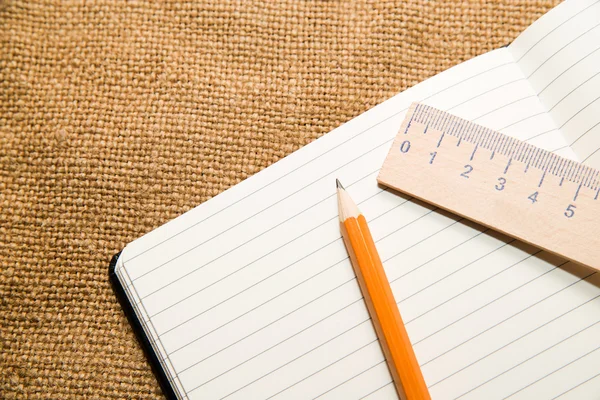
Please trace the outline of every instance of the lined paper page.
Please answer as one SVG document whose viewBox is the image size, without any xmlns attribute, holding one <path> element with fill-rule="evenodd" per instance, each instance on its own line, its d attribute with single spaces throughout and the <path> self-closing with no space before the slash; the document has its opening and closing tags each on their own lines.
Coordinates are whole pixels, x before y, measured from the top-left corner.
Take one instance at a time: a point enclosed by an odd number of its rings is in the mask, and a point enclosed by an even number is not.
<svg viewBox="0 0 600 400">
<path fill-rule="evenodd" d="M 600 348 L 595 338 L 600 331 L 600 277 L 587 270 L 432 207 L 378 187 L 375 179 L 409 104 L 418 100 L 567 156 L 574 156 L 551 116 L 508 49 L 499 49 L 464 63 L 399 94 L 229 190 L 129 245 L 120 256 L 117 272 L 179 396 L 188 399 L 313 398 L 396 399 L 394 388 L 339 233 L 334 179 L 339 177 L 368 220 L 433 399 L 475 398 L 592 398 L 600 380 Z M 574 1 L 558 7 L 569 13 Z"/>
<path fill-rule="evenodd" d="M 596 0 L 584 0 L 571 3 L 566 7 L 548 13 L 509 46 L 511 52 L 558 127 L 565 136 L 570 146 L 580 161 L 597 168 L 600 166 L 600 2 Z"/>
</svg>

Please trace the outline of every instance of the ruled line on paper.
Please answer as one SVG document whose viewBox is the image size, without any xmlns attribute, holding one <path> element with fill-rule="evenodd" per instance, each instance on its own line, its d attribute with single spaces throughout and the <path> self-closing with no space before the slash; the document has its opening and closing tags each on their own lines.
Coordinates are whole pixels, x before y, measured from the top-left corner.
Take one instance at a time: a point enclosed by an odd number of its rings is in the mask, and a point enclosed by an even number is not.
<svg viewBox="0 0 600 400">
<path fill-rule="evenodd" d="M 268 400 L 284 392 L 297 385 L 321 372 L 329 367 L 329 365 L 317 370 L 312 374 L 293 384 L 288 386 L 264 400 Z M 352 352 L 344 356 L 343 358 L 346 358 L 354 354 L 375 342 L 373 341 L 364 345 Z M 382 361 L 364 370 L 367 371 L 386 361 Z M 343 382 L 342 384 L 347 382 L 352 379 L 359 375 L 358 374 Z M 332 390 L 340 386 L 341 384 L 329 389 Z M 325 392 L 315 398 L 321 396 L 327 392 Z"/>
<path fill-rule="evenodd" d="M 428 289 L 441 282 L 445 279 L 459 272 L 480 261 L 490 255 L 517 241 L 514 239 L 512 239 L 507 242 L 505 242 L 501 245 L 488 252 L 474 260 L 462 266 L 458 269 L 443 277 L 431 283 L 425 287 L 414 293 L 397 301 L 397 304 L 400 304 L 405 301 L 415 296 Z"/>
<path fill-rule="evenodd" d="M 209 358 L 212 357 L 238 343 L 252 335 L 260 331 L 290 315 L 302 308 L 325 296 L 343 286 L 355 280 L 353 277 L 352 279 L 345 281 L 332 289 L 304 304 L 272 322 L 251 333 L 222 349 L 208 356 L 192 365 L 181 370 L 180 373 L 183 372 Z M 428 239 L 447 229 L 448 227 L 452 226 L 457 222 L 443 228 L 420 241 L 401 251 L 401 253 L 407 251 Z M 234 321 L 234 319 L 204 335 L 205 336 L 213 332 Z M 420 265 L 420 267 L 425 265 L 438 258 L 439 258 L 439 255 Z M 235 318 L 237 319 L 263 305 L 264 303 L 255 308 Z M 471 239 L 471 238 L 459 244 L 452 248 L 453 250 Z M 343 308 L 333 313 L 328 315 L 327 318 L 344 309 Z M 346 260 L 346 258 L 333 265 L 330 268 Z M 301 283 L 305 283 L 313 277 L 311 277 Z M 179 350 L 178 348 L 171 353 L 171 354 Z M 275 298 L 269 300 L 269 302 L 275 299 Z M 449 250 L 442 254 L 446 254 Z M 348 304 L 346 305 L 348 306 L 354 303 Z"/>
<path fill-rule="evenodd" d="M 315 350 L 324 346 L 337 338 L 362 325 L 370 321 L 370 318 L 358 323 L 340 333 L 324 342 L 309 351 L 304 353 L 289 361 L 285 364 L 275 369 L 270 371 L 259 378 L 251 382 L 247 386 L 251 384 L 280 369 Z M 191 392 L 224 375 L 234 369 L 244 364 L 247 360 L 244 362 L 239 364 L 216 376 L 208 380 L 189 390 L 188 392 Z M 344 307 L 343 309 L 347 309 L 349 307 L 362 301 L 362 298 L 356 300 L 352 303 Z M 305 330 L 328 318 L 329 316 L 320 320 L 316 323 L 308 327 L 294 335 L 295 336 L 301 333 Z M 272 349 L 270 348 L 256 355 L 251 359 L 253 359 L 268 351 Z M 287 338 L 285 341 L 289 340 L 291 338 Z M 372 343 L 376 341 L 373 339 Z"/>
<path fill-rule="evenodd" d="M 548 110 L 550 112 L 563 101 L 569 96 L 574 93 L 574 92 L 592 79 L 599 75 L 600 71 L 593 75 L 577 86 L 559 100 Z"/>
<path fill-rule="evenodd" d="M 494 87 L 484 91 L 451 107 L 444 110 L 448 112 L 465 104 L 469 102 L 477 99 L 483 96 L 491 93 L 497 90 L 508 86 L 514 83 L 521 82 L 526 80 L 526 78 L 519 78 L 513 80 Z M 519 99 L 506 104 L 499 108 L 501 108 L 510 105 L 527 98 L 535 97 L 535 95 L 529 95 L 524 98 Z M 498 110 L 496 109 L 492 111 L 478 117 L 473 120 L 474 121 L 486 115 Z"/>
<path fill-rule="evenodd" d="M 287 338 L 280 342 L 245 361 L 226 371 L 219 375 L 214 377 L 195 388 L 196 389 L 225 374 L 235 368 L 237 368 L 247 362 L 272 349 L 300 333 L 300 332 L 292 336 Z M 352 303 L 348 304 L 341 309 L 333 313 L 326 316 L 315 323 L 304 329 L 303 331 L 329 318 L 334 314 L 351 306 L 355 304 L 363 298 L 361 297 L 353 301 Z M 338 337 L 364 323 L 365 323 L 371 319 L 367 318 L 336 336 Z M 310 350 L 311 351 L 321 347 L 335 338 L 335 337 L 328 341 Z M 480 259 L 490 255 L 499 249 L 497 249 L 480 258 Z M 291 362 L 309 353 L 304 353 L 293 360 Z M 290 362 L 278 367 L 276 370 L 282 368 Z M 263 377 L 270 374 L 274 372 L 275 370 L 273 370 L 263 376 Z M 469 288 L 464 291 L 461 294 L 466 292 L 472 288 Z M 405 324 L 409 326 L 411 321 L 410 321 Z M 429 311 L 427 311 L 423 314 L 425 314 Z"/>
<path fill-rule="evenodd" d="M 450 226 L 446 226 L 439 231 L 416 243 L 407 248 L 404 249 L 400 252 L 404 252 L 409 250 L 413 247 L 423 242 L 430 237 L 431 237 L 440 232 L 443 231 L 449 227 Z M 419 218 L 416 219 L 411 221 L 404 226 L 407 226 L 417 221 Z M 422 218 L 432 213 L 431 212 L 430 210 L 428 213 L 422 215 L 420 218 Z M 341 262 L 347 259 L 347 257 L 343 259 L 338 261 L 337 263 Z M 305 282 L 313 278 L 311 277 L 303 281 Z M 233 321 L 234 320 L 227 322 L 225 325 Z M 331 267 L 337 264 L 334 264 L 329 267 Z M 259 307 L 260 305 L 256 307 L 253 310 Z M 455 222 L 451 224 L 452 226 Z M 397 230 L 399 230 L 403 227 L 399 227 L 401 228 Z M 239 318 L 239 316 L 235 318 Z M 403 204 L 407 202 L 402 203 Z M 268 302 L 263 303 L 264 304 Z M 377 218 L 380 216 L 376 217 Z"/>
<path fill-rule="evenodd" d="M 385 384 L 380 386 L 374 390 L 361 397 L 359 400 L 361 400 L 365 399 L 373 394 L 386 387 L 387 386 L 391 385 L 394 382 L 390 381 Z"/>
<path fill-rule="evenodd" d="M 573 39 L 562 47 L 557 50 L 545 60 L 536 67 L 526 78 L 526 79 L 530 79 L 534 74 L 548 62 L 552 59 L 560 52 L 571 45 L 572 44 L 577 40 L 584 36 L 590 32 L 594 29 L 600 26 L 600 22 L 582 33 L 578 36 Z"/>
<path fill-rule="evenodd" d="M 566 261 L 564 263 L 549 269 L 514 288 L 508 291 L 488 302 L 471 311 L 441 328 L 414 342 L 413 345 L 416 345 L 424 341 L 474 314 L 488 306 L 500 300 L 542 277 L 567 263 Z M 539 253 L 539 251 L 523 259 L 487 278 L 476 285 L 460 293 L 461 295 L 474 288 L 480 284 L 490 280 L 491 279 L 522 263 L 522 262 Z M 412 321 L 416 320 L 421 317 L 458 297 L 457 295 L 439 304 L 439 305 L 416 317 L 411 320 Z"/>
<path fill-rule="evenodd" d="M 352 352 L 347 354 L 333 362 L 320 369 L 313 374 L 302 379 L 289 386 L 273 395 L 269 398 L 273 397 L 292 387 L 318 373 L 330 367 L 334 364 L 346 358 L 360 350 L 376 342 L 376 338 L 375 340 L 371 341 Z M 560 316 L 554 319 L 535 329 L 530 331 L 502 347 L 502 348 L 506 347 L 515 342 L 525 337 L 534 331 L 538 330 L 559 318 L 582 306 L 583 305 L 588 303 L 599 297 L 600 297 L 600 294 L 592 299 L 585 302 L 579 305 L 564 313 Z M 377 363 L 368 367 L 362 372 L 352 377 L 351 379 L 375 367 L 385 361 L 381 361 Z M 474 363 L 468 365 L 470 366 L 490 355 L 495 353 L 501 349 L 498 349 L 493 352 L 478 360 Z M 508 318 L 501 322 L 501 323 L 506 321 L 511 318 L 523 311 L 523 310 L 518 313 Z M 433 387 L 441 381 L 429 385 L 429 387 Z M 590 276 L 595 274 L 591 274 L 581 280 L 587 279 Z M 375 390 L 375 391 L 380 389 L 388 384 L 386 384 Z M 264 376 L 269 374 L 265 374 L 265 375 L 258 379 L 257 380 L 264 378 Z M 341 384 L 331 389 L 332 390 L 340 386 Z M 349 380 L 345 380 L 342 384 L 347 382 Z M 425 364 L 421 364 L 422 368 Z M 462 370 L 456 371 L 458 372 L 463 371 Z M 365 395 L 365 397 L 372 393 Z M 304 353 L 300 358 L 305 355 Z M 466 369 L 468 367 L 462 368 Z M 238 391 L 242 389 L 241 387 Z M 253 383 L 256 381 L 252 382 Z M 231 392 L 234 393 L 236 392 Z"/>
<path fill-rule="evenodd" d="M 577 388 L 582 386 L 587 383 L 595 379 L 600 376 L 600 373 L 598 373 L 589 378 L 582 382 L 576 385 L 561 393 L 557 396 L 554 397 L 550 400 L 554 400 L 557 399 L 570 392 Z"/>
<path fill-rule="evenodd" d="M 431 214 L 434 211 L 430 211 L 426 213 L 415 219 L 400 227 L 396 229 L 393 233 L 396 233 L 405 228 L 411 225 L 421 219 Z M 314 275 L 302 282 L 303 283 L 319 275 L 323 272 L 335 266 L 344 261 L 348 260 L 347 256 L 343 258 L 328 266 L 322 271 L 317 274 Z M 323 248 L 328 246 L 332 243 L 342 241 L 341 236 L 340 238 L 334 240 L 334 241 L 329 243 L 310 254 L 302 258 L 305 258 L 315 253 Z M 184 349 L 188 345 L 196 341 L 201 338 L 201 337 L 175 350 L 168 354 L 172 354 L 180 350 Z M 221 303 L 217 305 L 217 306 L 230 299 L 238 295 L 243 292 L 238 292 L 232 296 Z M 396 208 L 404 204 L 408 203 L 408 201 L 405 201 L 399 205 L 394 208 Z M 401 251 L 400 253 L 408 250 L 414 246 L 413 244 L 412 246 L 408 248 Z M 264 279 L 267 279 L 269 278 L 274 275 L 271 275 Z M 255 309 L 259 307 L 267 302 L 264 303 L 256 307 Z M 161 335 L 167 334 L 166 333 L 166 332 L 161 333 Z M 233 321 L 233 320 L 227 322 L 227 324 Z M 184 324 L 182 324 L 176 327 L 177 328 Z M 199 314 L 194 317 L 196 317 L 202 314 Z M 306 305 L 310 303 L 307 303 L 303 305 Z M 436 234 L 438 233 L 440 232 L 436 232 Z M 378 241 L 381 240 L 380 238 Z M 287 268 L 286 266 L 284 269 Z M 189 322 L 189 319 L 188 321 L 185 322 Z M 211 309 L 206 310 L 207 311 Z"/>
<path fill-rule="evenodd" d="M 540 378 L 517 391 L 505 397 L 505 399 L 511 397 L 520 392 L 524 390 L 538 382 L 548 377 L 566 367 L 572 364 L 593 353 L 599 350 L 600 349 L 600 345 L 591 350 L 583 355 L 578 357 L 572 361 L 566 364 L 565 364 Z M 591 327 L 590 325 L 590 327 L 586 327 L 585 330 L 586 330 Z M 599 320 L 596 324 L 600 322 Z"/>
<path fill-rule="evenodd" d="M 567 68 L 554 78 L 545 86 L 538 92 L 538 96 L 542 94 L 545 90 L 552 86 L 558 79 L 562 77 L 565 73 L 569 72 L 572 68 L 576 67 L 579 63 L 585 60 L 599 50 L 600 50 L 600 46 L 589 53 L 579 59 L 574 63 Z"/>
<path fill-rule="evenodd" d="M 593 6 L 599 3 L 600 1 L 596 1 L 585 8 L 581 10 L 556 26 L 550 31 L 542 36 L 531 46 L 530 46 L 528 50 L 516 60 L 517 64 L 519 62 L 534 48 L 544 39 L 561 27 L 566 23 L 570 21 L 574 18 L 581 15 L 583 13 Z"/>
<path fill-rule="evenodd" d="M 597 149 L 587 156 L 582 162 L 585 162 L 594 155 L 600 150 L 600 148 Z"/>
<path fill-rule="evenodd" d="M 329 364 L 317 371 L 313 374 L 311 376 L 326 369 L 330 367 L 336 363 L 346 358 L 364 348 L 376 342 L 378 340 L 373 338 L 373 340 L 364 345 L 357 349 L 349 353 Z M 284 365 L 280 366 L 277 370 L 282 368 L 294 361 L 321 347 L 327 343 L 329 342 L 326 342 L 312 349 L 308 352 L 302 354 L 293 360 L 290 361 Z M 275 371 L 275 369 L 265 374 L 241 388 L 224 397 L 227 397 L 232 394 L 269 375 Z M 541 326 L 521 336 L 517 339 L 512 341 L 508 344 L 502 347 L 503 348 L 511 344 L 544 326 L 558 318 L 556 318 Z M 360 325 L 370 320 L 367 319 L 352 327 L 331 339 L 332 340 L 344 334 Z M 584 304 L 586 304 L 599 297 L 599 295 L 590 300 L 562 314 L 561 316 L 565 315 L 574 310 L 580 307 Z M 304 378 L 293 385 L 288 386 L 287 388 L 277 393 L 270 397 L 273 397 L 278 394 L 309 378 L 310 376 Z M 477 362 L 492 354 L 496 353 L 499 349 L 476 361 Z M 365 370 L 369 370 L 382 362 L 378 362 L 377 364 L 373 365 Z M 508 318 L 503 321 L 504 322 L 518 314 L 523 311 L 519 311 L 521 312 L 515 314 Z M 584 280 L 593 275 L 594 273 L 578 281 Z M 431 387 L 435 386 L 438 382 L 428 386 Z M 411 323 L 407 322 L 407 326 Z M 565 264 L 563 263 L 561 266 Z M 338 387 L 339 385 L 335 386 Z"/>
<path fill-rule="evenodd" d="M 386 362 L 384 360 L 366 369 L 355 375 L 343 382 L 324 392 L 313 398 L 314 399 L 321 397 L 326 394 L 339 387 L 351 380 L 359 376 L 364 373 L 369 371 L 374 368 Z"/>
<path fill-rule="evenodd" d="M 555 343 L 551 346 L 522 361 L 499 374 L 474 387 L 468 391 L 455 398 L 458 399 L 472 392 L 495 379 L 522 365 L 547 351 L 564 342 L 565 342 L 599 323 L 600 323 L 600 320 L 597 321 L 583 328 L 563 339 Z"/>
<path fill-rule="evenodd" d="M 492 114 L 498 111 L 503 108 L 531 98 L 536 97 L 538 97 L 535 95 L 530 95 L 523 97 L 510 102 L 492 110 L 481 115 L 471 120 L 474 122 L 484 117 Z"/>
<path fill-rule="evenodd" d="M 191 297 L 216 284 L 254 263 L 297 240 L 319 228 L 326 224 L 338 219 L 337 215 L 330 218 L 312 227 L 300 235 L 295 237 L 274 249 L 236 270 L 192 294 L 185 297 L 163 309 L 149 316 L 151 318 L 162 313 Z M 325 198 L 278 224 L 274 228 L 280 226 L 303 213 L 307 210 L 335 196 L 332 195 Z M 264 232 L 257 236 L 256 236 L 213 260 L 211 262 L 230 253 L 231 252 L 257 238 L 267 232 Z M 358 180 L 347 185 L 348 188 L 357 183 L 362 181 L 366 178 L 371 176 L 377 172 L 377 170 L 371 172 Z M 358 203 L 358 205 L 362 204 L 385 191 L 385 189 L 382 189 Z M 387 211 L 386 213 L 400 206 L 410 199 L 410 198 Z M 326 244 L 316 251 L 315 252 L 327 246 L 334 242 L 331 242 Z M 314 252 L 306 255 L 308 256 L 313 254 Z M 152 293 L 146 296 L 146 297 L 150 296 Z"/>
<path fill-rule="evenodd" d="M 585 280 L 595 274 L 590 274 L 548 295 L 506 318 L 502 320 L 462 342 L 456 345 L 432 358 L 422 363 L 421 368 L 467 343 L 471 340 L 476 338 L 495 328 L 501 324 L 522 313 L 540 304 L 544 301 L 580 282 Z M 545 323 L 537 327 L 528 333 L 533 332 L 542 328 L 548 324 L 595 299 L 600 296 L 599 295 L 578 305 L 561 314 Z M 432 386 L 448 378 L 449 376 L 430 385 Z M 454 372 L 455 374 L 463 370 L 461 369 Z M 486 357 L 484 357 L 475 361 L 474 363 Z M 464 369 L 473 364 L 468 364 Z M 524 335 L 514 340 L 515 341 L 524 336 Z M 494 353 L 490 353 L 489 355 Z"/>
</svg>

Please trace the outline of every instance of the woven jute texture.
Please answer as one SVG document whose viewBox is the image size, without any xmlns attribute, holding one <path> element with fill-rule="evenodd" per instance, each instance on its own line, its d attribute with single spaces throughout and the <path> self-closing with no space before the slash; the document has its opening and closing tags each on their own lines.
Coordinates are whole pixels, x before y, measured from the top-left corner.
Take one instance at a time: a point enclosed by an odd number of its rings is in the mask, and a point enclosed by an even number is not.
<svg viewBox="0 0 600 400">
<path fill-rule="evenodd" d="M 390 1 L 199 1 L 192 3 L 130 1 L 13 1 L 0 1 L 0 399 L 161 398 L 161 392 L 110 286 L 106 273 L 110 257 L 132 240 L 210 198 L 393 95 L 453 65 L 511 42 L 520 32 L 554 5 L 550 2 L 527 0 L 506 2 Z"/>
</svg>

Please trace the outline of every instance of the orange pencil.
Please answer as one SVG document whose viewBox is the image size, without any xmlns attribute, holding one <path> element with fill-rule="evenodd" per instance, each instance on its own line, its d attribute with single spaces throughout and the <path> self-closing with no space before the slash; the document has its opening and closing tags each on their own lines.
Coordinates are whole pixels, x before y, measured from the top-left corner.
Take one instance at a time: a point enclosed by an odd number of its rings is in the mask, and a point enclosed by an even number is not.
<svg viewBox="0 0 600 400">
<path fill-rule="evenodd" d="M 402 400 L 431 399 L 404 325 L 369 229 L 366 220 L 339 181 L 336 179 L 340 229 L 364 298 L 375 328 L 397 391 Z"/>
</svg>

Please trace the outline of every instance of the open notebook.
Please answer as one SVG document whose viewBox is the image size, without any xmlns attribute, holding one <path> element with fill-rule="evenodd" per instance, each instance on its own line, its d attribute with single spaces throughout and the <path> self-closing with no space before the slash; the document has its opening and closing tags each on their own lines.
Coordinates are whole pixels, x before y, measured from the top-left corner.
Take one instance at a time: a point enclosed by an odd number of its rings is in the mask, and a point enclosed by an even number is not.
<svg viewBox="0 0 600 400">
<path fill-rule="evenodd" d="M 339 232 L 334 178 L 340 178 L 367 218 L 433 399 L 551 399 L 600 399 L 600 275 L 546 253 L 378 186 L 375 178 L 410 103 L 419 101 L 600 168 L 600 1 L 569 0 L 542 17 L 509 46 L 484 54 L 423 82 L 381 104 L 220 195 L 128 245 L 113 262 L 112 278 L 165 386 L 165 393 L 184 399 L 335 398 L 393 399 L 397 397 Z"/>
</svg>

